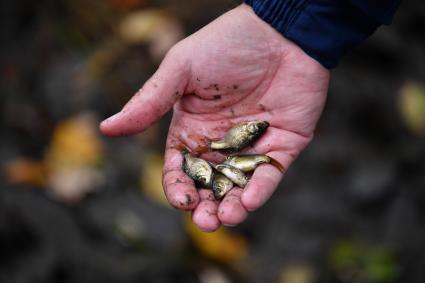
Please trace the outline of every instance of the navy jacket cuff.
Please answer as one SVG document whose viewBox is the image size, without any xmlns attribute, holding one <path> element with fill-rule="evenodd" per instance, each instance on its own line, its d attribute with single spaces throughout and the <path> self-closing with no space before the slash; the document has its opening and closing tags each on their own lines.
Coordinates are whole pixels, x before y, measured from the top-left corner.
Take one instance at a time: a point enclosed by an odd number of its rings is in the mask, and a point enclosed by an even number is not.
<svg viewBox="0 0 425 283">
<path fill-rule="evenodd" d="M 289 0 L 246 0 L 245 2 L 252 7 L 257 15 L 276 29 L 286 38 L 294 42 L 302 48 L 307 54 L 315 59 L 325 67 L 329 69 L 336 67 L 343 55 L 349 50 L 367 38 L 382 24 L 389 24 L 401 0 L 290 0 Z"/>
</svg>

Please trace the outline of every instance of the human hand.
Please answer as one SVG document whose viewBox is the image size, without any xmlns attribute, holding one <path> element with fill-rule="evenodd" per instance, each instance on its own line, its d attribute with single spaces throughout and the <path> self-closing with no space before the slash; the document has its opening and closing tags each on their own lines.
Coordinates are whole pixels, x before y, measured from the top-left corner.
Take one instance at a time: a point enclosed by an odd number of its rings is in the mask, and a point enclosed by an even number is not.
<svg viewBox="0 0 425 283">
<path fill-rule="evenodd" d="M 329 71 L 303 52 L 298 46 L 284 38 L 270 26 L 255 15 L 250 7 L 244 4 L 223 15 L 202 29 L 178 43 L 170 50 L 157 71 L 124 107 L 121 112 L 102 122 L 101 129 L 104 134 L 112 136 L 128 135 L 143 131 L 173 107 L 174 112 L 168 135 L 163 174 L 163 184 L 166 196 L 171 205 L 181 210 L 192 210 L 192 221 L 203 231 L 214 231 L 221 225 L 236 225 L 245 220 L 249 212 L 259 208 L 269 199 L 283 177 L 283 173 L 269 164 L 259 165 L 244 190 L 235 187 L 220 201 L 215 200 L 211 190 L 202 189 L 197 191 L 191 178 L 182 171 L 182 157 L 179 147 L 181 143 L 195 151 L 204 148 L 208 140 L 220 139 L 235 122 L 262 120 L 268 121 L 270 125 L 265 134 L 245 151 L 270 155 L 287 169 L 313 137 L 314 130 L 325 103 L 329 79 Z M 224 160 L 220 153 L 207 152 L 200 154 L 203 158 L 214 161 Z"/>
</svg>

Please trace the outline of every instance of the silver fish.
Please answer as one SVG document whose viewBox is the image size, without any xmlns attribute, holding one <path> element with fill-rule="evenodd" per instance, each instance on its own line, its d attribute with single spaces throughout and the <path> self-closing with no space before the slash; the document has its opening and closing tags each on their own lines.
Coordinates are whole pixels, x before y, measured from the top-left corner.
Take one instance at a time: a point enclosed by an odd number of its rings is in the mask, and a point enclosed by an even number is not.
<svg viewBox="0 0 425 283">
<path fill-rule="evenodd" d="M 233 182 L 233 183 L 242 188 L 247 184 L 249 180 L 247 176 L 240 170 L 230 165 L 226 164 L 219 164 L 214 166 L 216 170 L 224 175 Z"/>
<path fill-rule="evenodd" d="M 197 185 L 207 188 L 210 188 L 211 186 L 214 173 L 210 163 L 205 160 L 196 157 L 189 152 L 185 150 L 182 153 L 184 157 L 183 168 L 184 172 L 188 175 L 194 180 Z"/>
<path fill-rule="evenodd" d="M 210 148 L 214 150 L 224 150 L 231 151 L 235 152 L 240 150 L 252 143 L 257 139 L 265 132 L 269 125 L 268 121 L 252 121 L 238 124 L 227 132 L 225 136 L 222 140 L 216 141 L 212 141 L 210 144 Z"/>
<path fill-rule="evenodd" d="M 261 164 L 268 163 L 276 167 L 279 171 L 284 172 L 284 167 L 276 160 L 266 155 L 258 154 L 247 154 L 243 155 L 232 155 L 228 156 L 224 162 L 224 164 L 228 164 L 241 170 L 244 172 L 249 172 L 255 170 L 255 168 Z"/>
<path fill-rule="evenodd" d="M 222 174 L 217 172 L 214 176 L 212 183 L 212 188 L 214 195 L 216 199 L 220 199 L 224 197 L 225 194 L 233 188 L 233 182 L 228 178 Z"/>
</svg>

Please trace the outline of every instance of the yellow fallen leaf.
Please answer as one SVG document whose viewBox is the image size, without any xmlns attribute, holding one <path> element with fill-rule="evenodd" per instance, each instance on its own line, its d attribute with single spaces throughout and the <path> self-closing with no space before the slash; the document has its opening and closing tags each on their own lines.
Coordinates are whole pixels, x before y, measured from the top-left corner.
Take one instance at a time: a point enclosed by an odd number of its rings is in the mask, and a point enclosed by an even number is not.
<svg viewBox="0 0 425 283">
<path fill-rule="evenodd" d="M 90 113 L 82 113 L 59 123 L 54 131 L 52 140 L 46 154 L 46 161 L 49 169 L 53 169 L 57 167 L 70 167 L 91 166 L 95 166 L 99 164 L 103 156 L 103 145 L 100 140 L 98 134 L 97 122 Z"/>
<path fill-rule="evenodd" d="M 19 159 L 12 160 L 6 163 L 3 167 L 4 174 L 6 179 L 8 183 L 16 185 L 22 184 L 31 185 L 42 187 L 46 184 L 47 176 L 47 171 L 45 165 L 42 161 L 33 160 L 25 158 L 17 158 Z"/>
<path fill-rule="evenodd" d="M 194 244 L 200 252 L 209 258 L 223 263 L 230 264 L 240 261 L 247 255 L 247 242 L 244 237 L 231 231 L 224 227 L 220 227 L 217 231 L 210 233 L 203 232 L 194 225 L 189 214 L 186 214 L 185 219 L 185 227 Z"/>
<path fill-rule="evenodd" d="M 400 91 L 400 112 L 404 122 L 411 132 L 420 136 L 425 136 L 425 86 L 421 84 L 414 82 L 409 82 L 404 84 Z"/>
<path fill-rule="evenodd" d="M 68 203 L 75 203 L 79 201 L 86 195 L 91 192 L 98 190 L 104 182 L 104 175 L 102 171 L 99 167 L 103 158 L 103 145 L 99 137 L 98 130 L 98 123 L 93 114 L 89 112 L 84 112 L 60 122 L 55 129 L 53 135 L 50 145 L 46 152 L 45 161 L 49 173 L 47 183 L 47 188 L 52 197 L 60 201 Z"/>
<path fill-rule="evenodd" d="M 140 183 L 141 188 L 144 194 L 149 198 L 154 201 L 167 207 L 171 207 L 170 206 L 164 194 L 162 184 L 162 170 L 164 161 L 162 155 L 155 153 L 147 153 L 144 157 L 142 161 L 142 169 Z"/>
</svg>

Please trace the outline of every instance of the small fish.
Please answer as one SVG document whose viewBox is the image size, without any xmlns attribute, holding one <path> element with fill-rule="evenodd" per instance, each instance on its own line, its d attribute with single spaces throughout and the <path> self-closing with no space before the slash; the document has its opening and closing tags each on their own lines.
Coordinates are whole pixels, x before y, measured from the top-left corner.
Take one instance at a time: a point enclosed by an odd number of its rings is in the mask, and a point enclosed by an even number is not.
<svg viewBox="0 0 425 283">
<path fill-rule="evenodd" d="M 184 172 L 188 175 L 194 180 L 197 185 L 207 188 L 210 188 L 211 186 L 214 173 L 210 163 L 205 160 L 196 157 L 186 150 L 183 150 L 182 153 L 184 157 L 183 168 Z"/>
<path fill-rule="evenodd" d="M 214 195 L 217 200 L 223 198 L 225 194 L 233 188 L 233 182 L 228 178 L 222 174 L 217 172 L 214 176 L 212 183 L 212 188 Z"/>
<path fill-rule="evenodd" d="M 266 163 L 270 164 L 276 167 L 280 172 L 284 172 L 285 170 L 284 166 L 274 159 L 266 155 L 258 154 L 247 154 L 243 155 L 232 155 L 228 156 L 224 162 L 224 164 L 228 164 L 239 169 L 244 172 L 249 172 L 255 170 L 255 168 L 261 164 Z"/>
<path fill-rule="evenodd" d="M 252 121 L 238 124 L 227 132 L 225 136 L 222 140 L 216 141 L 212 141 L 210 144 L 210 148 L 214 150 L 225 150 L 233 152 L 238 151 L 242 149 L 253 142 L 261 136 L 265 132 L 269 125 L 268 121 Z"/>
<path fill-rule="evenodd" d="M 216 170 L 224 175 L 233 182 L 233 183 L 242 188 L 247 184 L 249 180 L 247 176 L 240 170 L 230 165 L 226 164 L 219 164 L 214 166 Z"/>
</svg>

